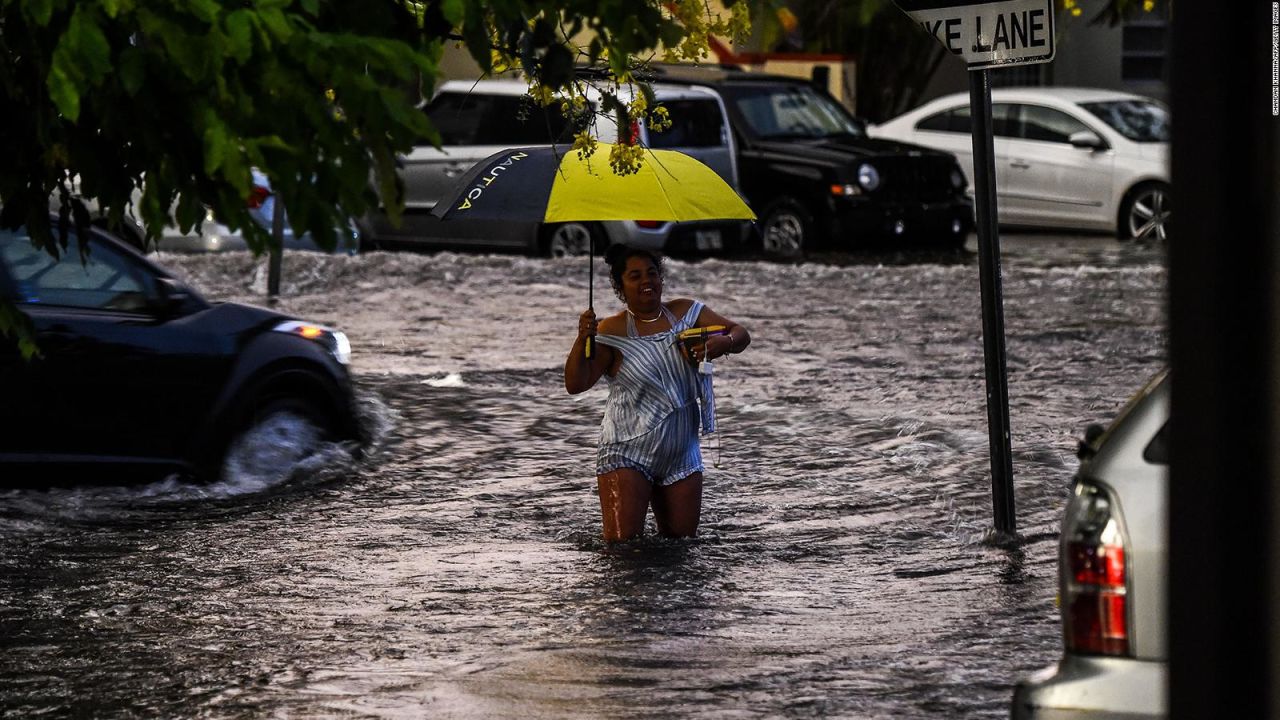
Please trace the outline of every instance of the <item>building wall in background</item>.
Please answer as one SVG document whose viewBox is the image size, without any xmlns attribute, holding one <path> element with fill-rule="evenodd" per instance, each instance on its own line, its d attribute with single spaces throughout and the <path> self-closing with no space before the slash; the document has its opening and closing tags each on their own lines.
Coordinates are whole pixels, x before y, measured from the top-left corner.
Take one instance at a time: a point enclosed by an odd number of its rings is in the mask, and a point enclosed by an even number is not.
<svg viewBox="0 0 1280 720">
<path fill-rule="evenodd" d="M 990 71 L 993 87 L 1033 86 L 1092 87 L 1124 91 L 1168 101 L 1167 76 L 1169 30 L 1168 17 L 1161 12 L 1141 13 L 1132 20 L 1113 27 L 1088 22 L 1103 8 L 1104 0 L 1080 0 L 1081 14 L 1075 18 L 1061 11 L 1055 19 L 1057 32 L 1055 58 L 1051 63 Z M 968 71 L 961 58 L 951 57 L 944 59 L 922 96 L 921 104 L 944 95 L 968 91 Z"/>
<path fill-rule="evenodd" d="M 722 59 L 723 62 L 731 62 L 748 71 L 809 79 L 813 78 L 815 69 L 827 75 L 826 90 L 838 101 L 856 115 L 856 63 L 853 58 L 841 55 L 794 53 L 750 53 Z"/>
</svg>

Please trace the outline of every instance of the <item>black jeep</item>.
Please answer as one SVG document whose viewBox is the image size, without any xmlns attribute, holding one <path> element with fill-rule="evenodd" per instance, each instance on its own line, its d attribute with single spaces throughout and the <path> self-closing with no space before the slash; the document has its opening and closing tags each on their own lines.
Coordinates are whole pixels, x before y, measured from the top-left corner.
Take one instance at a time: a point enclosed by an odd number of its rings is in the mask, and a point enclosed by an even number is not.
<svg viewBox="0 0 1280 720">
<path fill-rule="evenodd" d="M 973 224 L 973 207 L 965 192 L 967 180 L 951 154 L 904 143 L 867 137 L 864 122 L 852 115 L 826 91 L 802 79 L 715 68 L 658 65 L 653 79 L 670 84 L 684 83 L 711 88 L 723 98 L 736 141 L 740 190 L 758 216 L 759 248 L 768 255 L 795 257 L 809 250 L 852 250 L 876 247 L 962 247 Z"/>
</svg>

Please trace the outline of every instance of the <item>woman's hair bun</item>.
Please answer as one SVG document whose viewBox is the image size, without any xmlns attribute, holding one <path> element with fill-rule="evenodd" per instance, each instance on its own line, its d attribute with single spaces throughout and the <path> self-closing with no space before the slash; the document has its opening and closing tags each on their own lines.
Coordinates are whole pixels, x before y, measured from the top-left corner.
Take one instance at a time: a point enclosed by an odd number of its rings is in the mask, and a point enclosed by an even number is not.
<svg viewBox="0 0 1280 720">
<path fill-rule="evenodd" d="M 628 252 L 631 248 L 625 244 L 619 243 L 613 243 L 608 246 L 604 255 L 605 262 L 612 267 L 620 262 L 624 262 Z"/>
</svg>

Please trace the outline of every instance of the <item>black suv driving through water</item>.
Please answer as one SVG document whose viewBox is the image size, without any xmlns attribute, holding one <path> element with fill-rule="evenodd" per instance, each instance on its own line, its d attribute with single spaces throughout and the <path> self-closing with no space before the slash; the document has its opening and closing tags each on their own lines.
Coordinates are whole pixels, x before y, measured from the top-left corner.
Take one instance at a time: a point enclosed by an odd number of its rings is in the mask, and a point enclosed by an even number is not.
<svg viewBox="0 0 1280 720">
<path fill-rule="evenodd" d="M 735 137 L 741 191 L 756 214 L 760 246 L 764 253 L 784 257 L 797 256 L 808 250 L 849 250 L 873 247 L 962 247 L 973 224 L 973 208 L 965 192 L 967 182 L 953 155 L 915 145 L 867 137 L 864 124 L 823 89 L 801 79 L 732 70 L 659 65 L 653 78 L 667 84 L 683 83 L 710 88 L 723 98 Z"/>
<path fill-rule="evenodd" d="M 309 422 L 324 438 L 359 441 L 361 436 L 347 364 L 351 350 L 345 334 L 266 309 L 232 303 L 211 303 L 124 243 L 96 229 L 83 238 L 71 230 L 66 249 L 56 258 L 34 246 L 24 229 L 0 231 L 0 294 L 28 318 L 41 355 L 24 360 L 15 336 L 0 335 L 0 487 L 70 483 L 131 482 L 174 471 L 203 479 L 216 479 L 234 438 L 286 414 Z"/>
</svg>

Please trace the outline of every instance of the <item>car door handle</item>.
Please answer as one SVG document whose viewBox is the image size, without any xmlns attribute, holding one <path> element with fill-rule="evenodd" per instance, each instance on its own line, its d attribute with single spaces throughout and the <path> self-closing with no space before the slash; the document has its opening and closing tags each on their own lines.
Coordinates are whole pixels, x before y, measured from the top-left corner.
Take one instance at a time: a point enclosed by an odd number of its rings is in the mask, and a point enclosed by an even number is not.
<svg viewBox="0 0 1280 720">
<path fill-rule="evenodd" d="M 56 324 L 38 333 L 37 341 L 43 348 L 53 350 L 65 350 L 79 346 L 79 336 L 68 326 L 61 324 Z"/>
<path fill-rule="evenodd" d="M 1011 167 L 1021 169 L 1028 169 L 1032 166 L 1028 162 L 1021 160 L 1014 160 L 1010 162 Z"/>
</svg>

